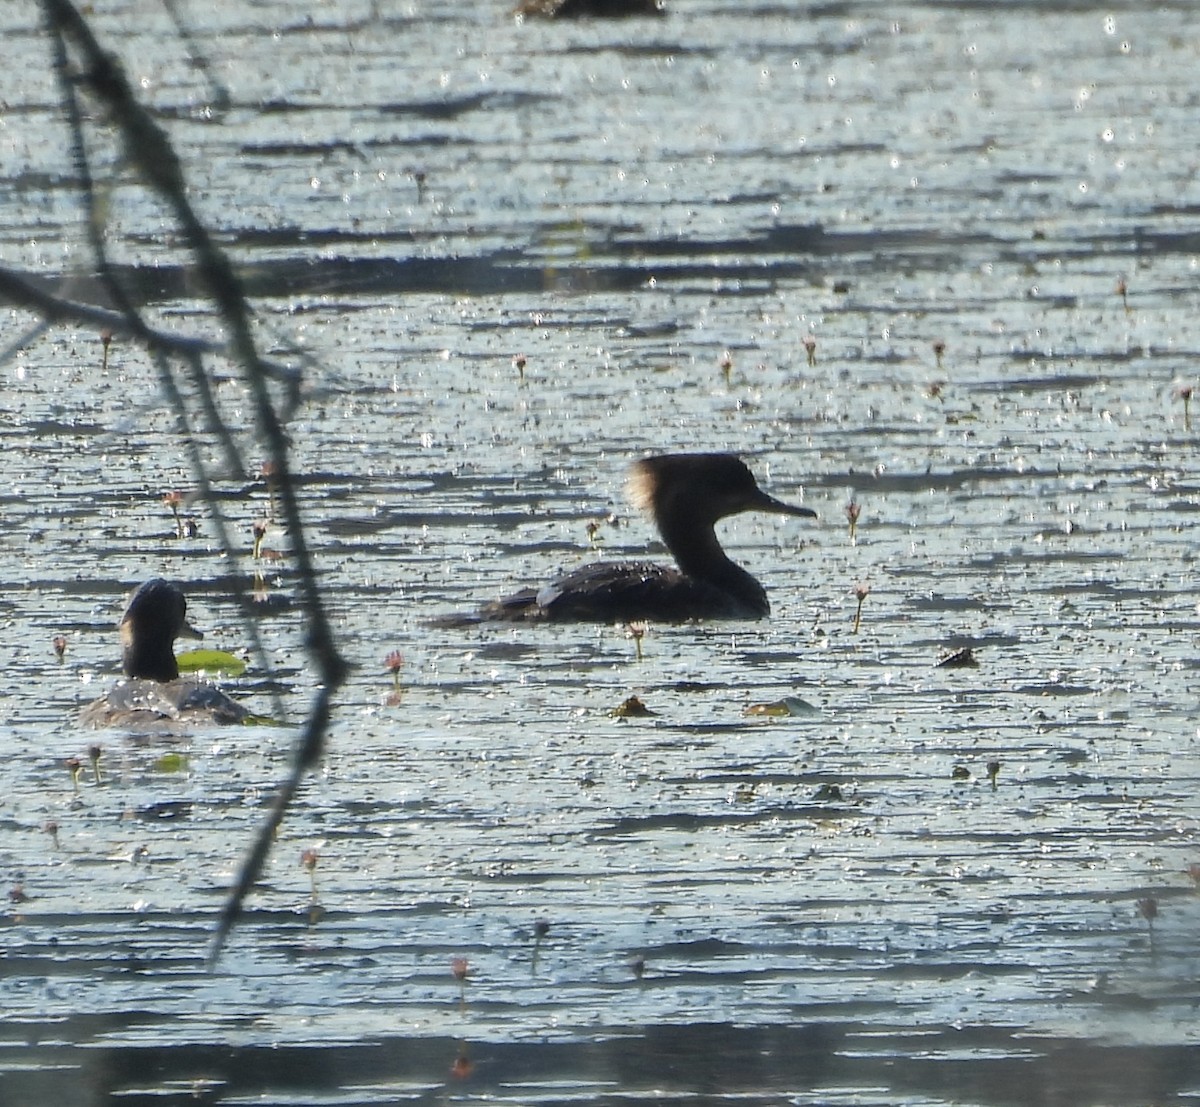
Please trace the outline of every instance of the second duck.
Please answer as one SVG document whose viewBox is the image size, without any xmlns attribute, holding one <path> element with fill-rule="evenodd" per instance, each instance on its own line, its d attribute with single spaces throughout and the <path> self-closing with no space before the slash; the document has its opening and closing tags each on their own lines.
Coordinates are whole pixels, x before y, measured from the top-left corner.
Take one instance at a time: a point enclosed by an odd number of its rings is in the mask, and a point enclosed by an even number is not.
<svg viewBox="0 0 1200 1107">
<path fill-rule="evenodd" d="M 79 719 L 85 726 L 174 731 L 187 726 L 242 723 L 251 713 L 209 681 L 180 676 L 173 646 L 178 637 L 203 638 L 186 620 L 186 600 L 181 590 L 173 584 L 158 578 L 146 581 L 132 594 L 120 624 L 123 678 L 112 690 L 84 708 Z"/>
</svg>

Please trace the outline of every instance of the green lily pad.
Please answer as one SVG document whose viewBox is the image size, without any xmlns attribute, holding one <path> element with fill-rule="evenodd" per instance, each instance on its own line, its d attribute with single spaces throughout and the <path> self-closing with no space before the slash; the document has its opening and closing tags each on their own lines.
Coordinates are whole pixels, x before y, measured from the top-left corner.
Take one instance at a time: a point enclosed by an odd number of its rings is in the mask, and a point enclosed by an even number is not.
<svg viewBox="0 0 1200 1107">
<path fill-rule="evenodd" d="M 154 766 L 157 771 L 165 773 L 177 773 L 186 772 L 188 768 L 188 758 L 180 753 L 169 753 L 163 755 L 156 760 Z"/>
<path fill-rule="evenodd" d="M 179 654 L 176 659 L 181 673 L 209 672 L 228 677 L 239 677 L 247 668 L 246 662 L 234 655 L 224 651 L 209 649 L 196 649 Z"/>
<path fill-rule="evenodd" d="M 757 703 L 749 705 L 745 708 L 744 713 L 749 716 L 762 716 L 779 717 L 789 714 L 785 705 L 781 700 L 770 703 Z"/>
<path fill-rule="evenodd" d="M 789 716 L 810 716 L 819 714 L 819 709 L 798 697 L 788 696 L 780 700 L 767 703 L 750 704 L 745 710 L 745 714 L 753 716 L 784 717 Z"/>
</svg>

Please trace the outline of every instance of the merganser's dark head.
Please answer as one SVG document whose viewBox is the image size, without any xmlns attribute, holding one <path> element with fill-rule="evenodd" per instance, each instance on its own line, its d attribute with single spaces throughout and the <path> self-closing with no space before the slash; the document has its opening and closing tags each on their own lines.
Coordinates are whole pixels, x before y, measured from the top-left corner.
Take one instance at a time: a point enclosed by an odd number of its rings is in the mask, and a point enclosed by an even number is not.
<svg viewBox="0 0 1200 1107">
<path fill-rule="evenodd" d="M 181 589 L 166 581 L 156 578 L 143 583 L 131 597 L 120 624 L 120 630 L 123 649 L 123 671 L 126 676 L 164 682 L 175 680 L 179 675 L 173 644 L 180 637 L 199 639 L 204 636 L 189 625 L 186 618 L 186 601 Z"/>
<path fill-rule="evenodd" d="M 769 495 L 760 488 L 748 467 L 735 455 L 713 453 L 664 455 L 642 459 L 632 465 L 628 485 L 628 494 L 633 503 L 650 514 L 664 533 L 687 524 L 712 526 L 720 519 L 750 510 L 815 518 L 817 514 L 810 509 L 785 503 Z"/>
</svg>

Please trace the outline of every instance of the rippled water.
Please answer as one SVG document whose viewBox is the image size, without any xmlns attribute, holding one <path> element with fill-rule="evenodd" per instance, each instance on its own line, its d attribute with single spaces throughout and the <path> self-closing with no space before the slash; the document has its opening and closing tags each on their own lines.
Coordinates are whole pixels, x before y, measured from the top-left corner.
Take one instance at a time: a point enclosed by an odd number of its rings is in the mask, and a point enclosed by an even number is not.
<svg viewBox="0 0 1200 1107">
<path fill-rule="evenodd" d="M 1192 6 L 684 3 L 660 21 L 517 24 L 500 4 L 298 5 L 289 1 L 185 12 L 230 105 L 221 109 L 163 11 L 136 4 L 95 5 L 96 33 L 122 56 L 184 157 L 195 201 L 241 266 L 273 356 L 313 355 L 291 437 L 307 515 L 344 652 L 355 664 L 323 764 L 286 821 L 266 877 L 214 973 L 202 962 L 226 887 L 288 761 L 291 729 L 231 729 L 166 740 L 79 733 L 70 719 L 114 675 L 121 596 L 151 573 L 182 581 L 211 645 L 244 645 L 229 579 L 251 568 L 222 554 L 202 502 L 199 537 L 177 540 L 163 492 L 194 487 L 176 428 L 143 353 L 73 328 L 53 328 L 4 362 L 3 626 L 0 876 L 7 882 L 0 1035 L 5 1103 L 393 1103 L 401 1101 L 1096 1104 L 1192 1102 L 1200 1097 L 1196 1020 L 1197 638 L 1197 437 L 1181 395 L 1196 367 L 1196 45 Z M 641 662 L 622 627 L 427 628 L 423 622 L 594 557 L 586 526 L 597 519 L 602 556 L 643 556 L 654 537 L 621 496 L 628 461 L 671 448 L 740 452 L 774 495 L 816 508 L 819 522 L 747 516 L 724 525 L 728 548 L 768 586 L 770 622 L 650 627 Z M 32 8 L 0 6 L 2 262 L 81 299 L 93 294 L 47 51 Z M 115 258 L 161 326 L 211 334 L 211 312 L 161 209 L 137 189 L 100 125 L 92 133 Z M 275 689 L 295 722 L 313 691 L 298 614 L 283 606 L 258 623 L 273 669 L 254 668 L 231 689 L 261 711 Z M 270 501 L 264 481 L 219 481 L 221 504 L 243 541 Z M 235 370 L 218 364 L 221 412 L 244 429 L 253 413 Z M 786 719 L 746 715 L 746 707 L 793 696 L 815 709 Z M 622 721 L 608 711 L 635 692 L 656 714 Z M 383 658 L 395 648 L 406 656 L 398 703 Z M 936 667 L 961 646 L 974 647 L 978 669 Z M 279 596 L 293 588 L 285 559 L 268 579 Z M 6 345 L 34 322 L 7 311 Z M 849 500 L 863 507 L 854 542 L 844 515 Z M 870 589 L 853 632 L 856 584 Z M 300 856 L 318 849 L 314 888 Z M 84 759 L 77 792 L 63 763 Z"/>
</svg>

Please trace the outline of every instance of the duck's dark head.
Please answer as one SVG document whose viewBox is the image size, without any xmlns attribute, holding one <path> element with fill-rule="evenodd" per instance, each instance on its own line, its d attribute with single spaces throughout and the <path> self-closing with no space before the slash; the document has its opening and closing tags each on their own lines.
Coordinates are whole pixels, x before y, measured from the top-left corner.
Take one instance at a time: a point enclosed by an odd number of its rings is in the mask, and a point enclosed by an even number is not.
<svg viewBox="0 0 1200 1107">
<path fill-rule="evenodd" d="M 164 580 L 156 578 L 145 582 L 135 591 L 128 604 L 120 625 L 123 653 L 123 670 L 126 676 L 164 682 L 175 680 L 179 675 L 173 644 L 180 637 L 198 639 L 204 637 L 186 621 L 186 599 L 178 587 Z"/>
<path fill-rule="evenodd" d="M 769 495 L 760 488 L 748 467 L 737 457 L 728 453 L 664 455 L 642 459 L 632 466 L 628 486 L 630 498 L 637 506 L 650 513 L 664 533 L 676 526 L 689 524 L 710 526 L 725 517 L 750 510 L 814 518 L 817 514 L 810 509 L 785 503 Z"/>
</svg>

